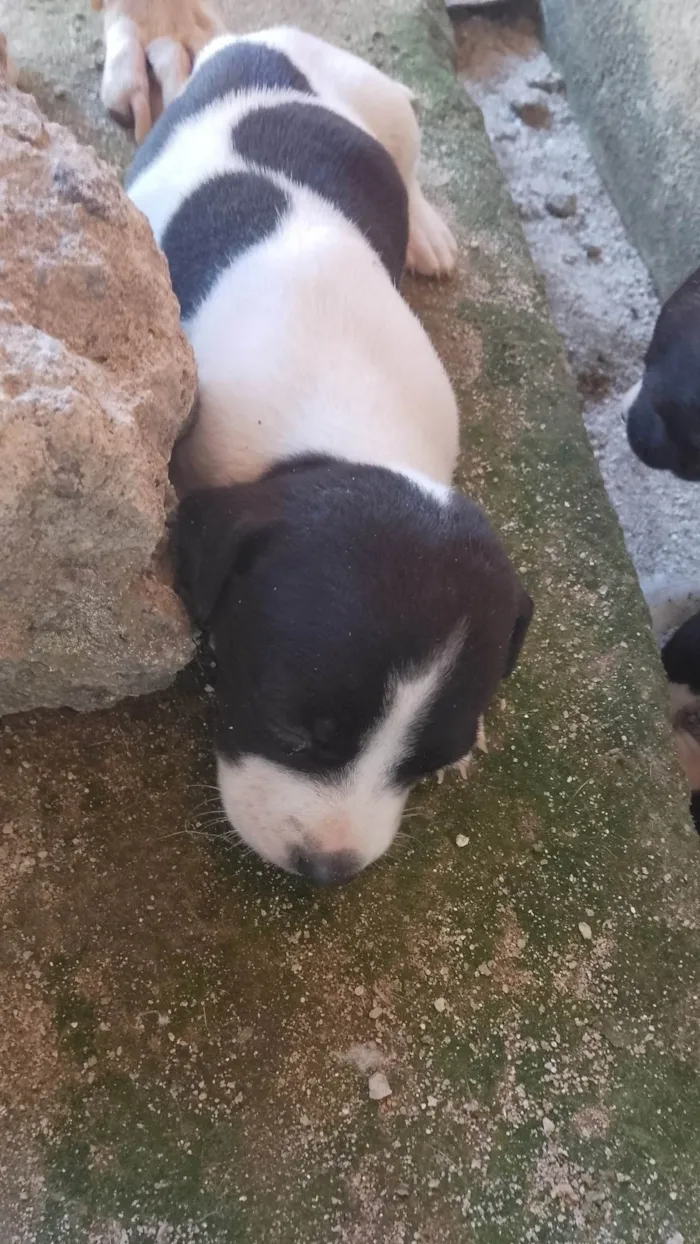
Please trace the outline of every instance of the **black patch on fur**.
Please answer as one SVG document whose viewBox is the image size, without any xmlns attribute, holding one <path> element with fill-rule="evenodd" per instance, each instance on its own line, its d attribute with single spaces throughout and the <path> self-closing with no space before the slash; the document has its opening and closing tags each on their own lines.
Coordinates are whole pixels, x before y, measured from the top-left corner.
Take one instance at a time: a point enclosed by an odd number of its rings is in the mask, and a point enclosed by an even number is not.
<svg viewBox="0 0 700 1244">
<path fill-rule="evenodd" d="M 290 207 L 289 197 L 265 177 L 253 173 L 240 172 L 220 174 L 203 183 L 185 199 L 168 223 L 161 244 L 168 261 L 173 288 L 179 302 L 183 321 L 192 316 L 210 291 L 217 278 L 235 258 L 273 233 Z"/>
<path fill-rule="evenodd" d="M 700 610 L 684 622 L 662 648 L 662 659 L 667 678 L 673 683 L 687 685 L 694 694 L 700 695 Z"/>
<path fill-rule="evenodd" d="M 646 356 L 642 388 L 628 415 L 627 427 L 628 439 L 633 452 L 649 467 L 670 471 L 682 480 L 700 481 L 700 270 L 698 270 L 668 299 L 661 309 Z"/>
<path fill-rule="evenodd" d="M 195 493 L 181 503 L 173 533 L 178 588 L 195 622 L 210 631 L 217 659 L 217 751 L 231 760 L 243 754 L 258 754 L 298 772 L 331 779 L 353 761 L 383 711 L 393 676 L 417 672 L 462 627 L 465 635 L 452 670 L 413 743 L 410 756 L 391 778 L 399 788 L 459 758 L 473 746 L 478 722 L 513 659 L 513 637 L 522 635 L 532 606 L 482 511 L 459 495 L 444 506 L 404 477 L 388 470 L 332 460 L 303 459 L 280 466 L 257 482 Z"/>
<path fill-rule="evenodd" d="M 395 284 L 399 282 L 404 268 L 408 241 L 408 198 L 405 185 L 391 156 L 377 140 L 346 119 L 329 110 L 313 104 L 300 101 L 255 109 L 243 117 L 233 130 L 233 147 L 244 158 L 266 169 L 280 173 L 318 193 L 335 206 L 360 229 L 389 272 Z"/>
<path fill-rule="evenodd" d="M 235 93 L 264 89 L 294 90 L 306 95 L 314 95 L 310 82 L 284 53 L 255 42 L 240 42 L 225 47 L 211 57 L 189 80 L 183 91 L 174 99 L 158 120 L 137 152 L 125 176 L 124 185 L 128 189 L 137 177 L 160 153 L 178 126 L 211 104 Z"/>
</svg>

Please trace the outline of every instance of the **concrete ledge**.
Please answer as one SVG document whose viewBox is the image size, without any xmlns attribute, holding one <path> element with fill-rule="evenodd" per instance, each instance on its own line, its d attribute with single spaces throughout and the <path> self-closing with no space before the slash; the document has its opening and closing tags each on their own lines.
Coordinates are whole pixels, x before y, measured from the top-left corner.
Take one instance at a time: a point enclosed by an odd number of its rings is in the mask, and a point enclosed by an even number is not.
<svg viewBox="0 0 700 1244">
<path fill-rule="evenodd" d="M 700 14 L 696 4 L 685 0 L 559 0 L 542 0 L 547 41 L 566 75 L 569 97 L 586 127 L 599 166 L 631 236 L 651 272 L 663 300 L 700 264 L 700 164 L 696 158 L 700 141 Z"/>
</svg>

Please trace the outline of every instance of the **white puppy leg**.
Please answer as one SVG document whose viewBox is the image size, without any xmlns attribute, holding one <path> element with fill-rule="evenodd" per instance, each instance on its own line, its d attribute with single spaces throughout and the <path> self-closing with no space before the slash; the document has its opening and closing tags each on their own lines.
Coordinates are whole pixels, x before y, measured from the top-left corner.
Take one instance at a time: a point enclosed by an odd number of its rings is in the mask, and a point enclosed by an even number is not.
<svg viewBox="0 0 700 1244">
<path fill-rule="evenodd" d="M 167 107 L 178 94 L 190 75 L 192 64 L 187 50 L 172 36 L 162 36 L 151 41 L 146 50 L 148 61 L 161 89 L 163 109 Z"/>
<path fill-rule="evenodd" d="M 102 101 L 107 111 L 124 125 L 133 124 L 137 143 L 142 142 L 151 127 L 151 116 L 147 64 L 137 25 L 128 17 L 108 15 L 105 20 L 105 60 L 101 92 Z"/>
</svg>

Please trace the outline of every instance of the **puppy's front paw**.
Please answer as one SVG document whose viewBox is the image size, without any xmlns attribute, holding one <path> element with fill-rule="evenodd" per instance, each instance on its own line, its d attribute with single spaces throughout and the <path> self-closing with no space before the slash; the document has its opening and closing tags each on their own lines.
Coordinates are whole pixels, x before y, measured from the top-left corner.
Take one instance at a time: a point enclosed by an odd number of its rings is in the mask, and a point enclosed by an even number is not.
<svg viewBox="0 0 700 1244">
<path fill-rule="evenodd" d="M 463 781 L 468 780 L 473 762 L 473 750 L 458 760 L 448 768 L 457 772 Z M 483 717 L 479 717 L 474 747 L 484 753 L 488 752 L 488 748 Z M 447 768 L 443 768 L 437 771 L 437 779 L 438 785 L 442 785 Z"/>
<path fill-rule="evenodd" d="M 142 142 L 158 115 L 176 96 L 189 76 L 194 58 L 209 41 L 226 30 L 210 0 L 93 0 L 93 7 L 104 8 L 105 59 L 101 95 L 104 106 L 122 124 L 133 125 L 137 143 Z"/>
<path fill-rule="evenodd" d="M 458 248 L 457 243 L 451 231 L 438 212 L 424 196 L 420 188 L 416 186 L 409 198 L 409 236 L 407 254 L 407 269 L 425 277 L 438 277 L 447 276 L 454 270 Z"/>
<path fill-rule="evenodd" d="M 104 107 L 117 122 L 127 128 L 133 127 L 137 143 L 142 142 L 151 127 L 150 89 L 145 51 L 141 43 L 137 26 L 130 18 L 119 17 L 110 23 L 105 36 L 105 61 L 101 90 L 101 97 Z"/>
</svg>

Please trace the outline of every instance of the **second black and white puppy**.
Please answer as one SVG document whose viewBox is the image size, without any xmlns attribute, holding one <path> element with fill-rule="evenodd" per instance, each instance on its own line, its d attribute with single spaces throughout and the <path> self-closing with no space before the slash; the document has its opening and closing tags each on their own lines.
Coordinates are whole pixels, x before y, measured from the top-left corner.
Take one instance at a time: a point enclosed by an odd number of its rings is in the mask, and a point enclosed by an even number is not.
<svg viewBox="0 0 700 1244">
<path fill-rule="evenodd" d="M 629 443 L 637 457 L 649 467 L 669 471 L 684 480 L 700 480 L 700 269 L 689 277 L 664 304 L 659 315 L 645 359 L 644 376 L 625 399 Z"/>
<path fill-rule="evenodd" d="M 458 451 L 457 407 L 447 376 L 425 332 L 396 289 L 405 266 L 434 277 L 452 269 L 456 250 L 451 233 L 423 196 L 416 177 L 420 137 L 408 90 L 360 60 L 294 29 L 276 29 L 249 37 L 216 39 L 199 57 L 190 80 L 140 148 L 128 176 L 129 195 L 148 217 L 166 256 L 199 372 L 199 416 L 177 450 L 176 473 L 184 493 L 174 533 L 180 587 L 195 622 L 212 636 L 218 667 L 216 752 L 222 805 L 236 832 L 266 860 L 320 882 L 345 882 L 386 851 L 396 833 L 413 782 L 468 755 L 497 684 L 514 668 L 533 607 L 483 513 L 450 485 Z"/>
</svg>

